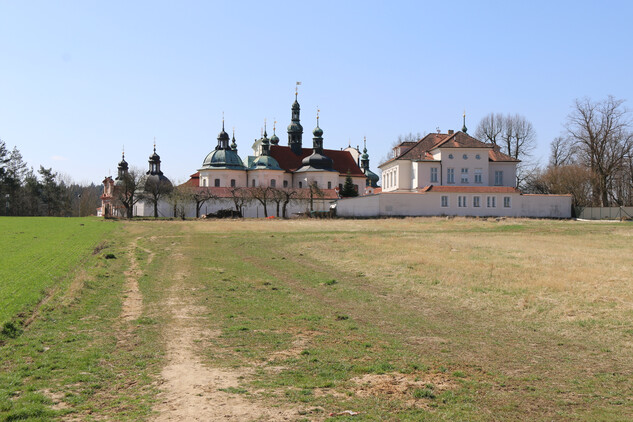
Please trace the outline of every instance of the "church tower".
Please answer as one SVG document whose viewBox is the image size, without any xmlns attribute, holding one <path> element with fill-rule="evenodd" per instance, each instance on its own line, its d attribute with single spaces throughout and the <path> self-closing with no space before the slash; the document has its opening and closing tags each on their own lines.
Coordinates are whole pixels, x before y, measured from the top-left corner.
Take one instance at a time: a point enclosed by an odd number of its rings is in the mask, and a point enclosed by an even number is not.
<svg viewBox="0 0 633 422">
<path fill-rule="evenodd" d="M 297 100 L 298 91 L 296 89 L 295 94 L 295 100 L 292 106 L 292 114 L 291 123 L 288 127 L 288 144 L 294 154 L 301 155 L 302 151 L 302 139 L 303 129 L 300 123 L 300 106 Z"/>
</svg>

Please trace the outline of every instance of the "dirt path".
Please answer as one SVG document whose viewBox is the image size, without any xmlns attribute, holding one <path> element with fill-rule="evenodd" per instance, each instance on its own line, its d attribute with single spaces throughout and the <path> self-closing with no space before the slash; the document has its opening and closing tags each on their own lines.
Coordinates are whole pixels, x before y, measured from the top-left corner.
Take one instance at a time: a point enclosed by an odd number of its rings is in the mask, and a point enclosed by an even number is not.
<svg viewBox="0 0 633 422">
<path fill-rule="evenodd" d="M 164 327 L 164 335 L 167 340 L 166 351 L 167 363 L 161 374 L 162 379 L 161 392 L 158 397 L 158 403 L 154 409 L 158 414 L 153 420 L 157 422 L 170 421 L 280 421 L 297 419 L 298 415 L 297 410 L 286 410 L 266 407 L 238 393 L 228 393 L 219 389 L 238 388 L 240 377 L 249 376 L 247 372 L 215 368 L 203 364 L 196 349 L 196 340 L 209 338 L 219 334 L 204 328 L 205 320 L 205 308 L 193 304 L 192 286 L 187 283 L 188 273 L 184 268 L 191 268 L 185 261 L 184 255 L 180 253 L 172 253 L 171 266 L 178 271 L 173 274 L 173 282 L 167 293 L 163 308 L 171 313 L 170 322 Z"/>
<path fill-rule="evenodd" d="M 122 312 L 121 317 L 124 321 L 129 322 L 139 318 L 142 314 L 143 300 L 142 295 L 139 289 L 138 279 L 142 273 L 140 269 L 139 264 L 136 258 L 136 252 L 139 248 L 138 241 L 142 238 L 138 237 L 131 243 L 127 253 L 129 258 L 130 264 L 129 270 L 125 272 L 126 278 L 126 290 L 124 291 L 125 297 L 122 306 Z M 154 256 L 153 252 L 144 248 L 140 248 L 148 254 L 147 262 L 148 266 L 152 261 Z"/>
</svg>

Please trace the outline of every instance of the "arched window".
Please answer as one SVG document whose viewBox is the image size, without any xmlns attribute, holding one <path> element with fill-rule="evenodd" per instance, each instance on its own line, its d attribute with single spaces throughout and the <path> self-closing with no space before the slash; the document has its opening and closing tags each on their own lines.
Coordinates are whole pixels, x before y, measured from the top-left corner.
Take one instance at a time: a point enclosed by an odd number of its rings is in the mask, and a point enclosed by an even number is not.
<svg viewBox="0 0 633 422">
<path fill-rule="evenodd" d="M 275 179 L 271 179 L 270 182 L 270 187 L 274 187 L 272 188 L 276 187 L 276 181 Z"/>
<path fill-rule="evenodd" d="M 236 181 L 235 179 L 231 179 L 230 184 L 231 187 L 235 187 L 236 185 Z"/>
<path fill-rule="evenodd" d="M 302 188 L 302 183 L 303 182 L 299 181 L 299 188 Z"/>
</svg>

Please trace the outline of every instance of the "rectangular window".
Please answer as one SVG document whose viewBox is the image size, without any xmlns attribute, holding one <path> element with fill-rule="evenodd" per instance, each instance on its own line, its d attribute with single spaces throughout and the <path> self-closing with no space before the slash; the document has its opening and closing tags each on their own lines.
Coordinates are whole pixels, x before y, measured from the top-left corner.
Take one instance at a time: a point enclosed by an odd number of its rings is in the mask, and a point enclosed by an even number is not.
<svg viewBox="0 0 633 422">
<path fill-rule="evenodd" d="M 255 187 L 255 179 L 252 179 L 252 187 Z"/>
<path fill-rule="evenodd" d="M 497 186 L 502 186 L 503 184 L 503 171 L 495 171 L 495 180 L 494 184 Z"/>
<path fill-rule="evenodd" d="M 214 186 L 216 187 L 220 187 L 220 179 L 215 179 L 214 182 Z"/>
<path fill-rule="evenodd" d="M 271 179 L 270 182 L 270 187 L 274 187 L 272 188 L 276 187 L 276 181 L 275 179 Z"/>
<path fill-rule="evenodd" d="M 477 184 L 482 184 L 482 169 L 475 169 L 474 172 L 474 182 Z"/>
<path fill-rule="evenodd" d="M 430 182 L 435 183 L 439 182 L 438 181 L 438 169 L 436 168 L 431 168 L 430 171 Z"/>
<path fill-rule="evenodd" d="M 487 199 L 487 207 L 490 208 L 496 208 L 496 197 L 494 196 L 488 196 Z"/>
<path fill-rule="evenodd" d="M 441 197 L 441 207 L 448 207 L 449 205 L 448 196 L 444 195 L 442 196 Z"/>
<path fill-rule="evenodd" d="M 283 187 L 286 188 L 288 187 L 288 182 L 289 181 L 285 180 L 283 182 Z"/>
<path fill-rule="evenodd" d="M 231 187 L 235 187 L 236 185 L 236 181 L 235 179 L 231 179 L 230 184 Z"/>
<path fill-rule="evenodd" d="M 447 171 L 447 183 L 451 184 L 455 183 L 454 178 L 454 169 L 452 168 L 448 168 Z"/>
<path fill-rule="evenodd" d="M 332 182 L 330 181 L 328 181 L 328 189 L 332 189 Z"/>
<path fill-rule="evenodd" d="M 468 168 L 461 168 L 461 183 L 465 184 L 469 183 L 468 170 Z"/>
<path fill-rule="evenodd" d="M 467 207 L 467 197 L 465 196 L 458 196 L 458 207 L 462 208 Z"/>
<path fill-rule="evenodd" d="M 510 208 L 511 206 L 511 197 L 504 197 L 504 208 Z"/>
<path fill-rule="evenodd" d="M 481 199 L 479 196 L 474 196 L 473 199 L 473 207 L 480 207 L 480 203 Z"/>
</svg>

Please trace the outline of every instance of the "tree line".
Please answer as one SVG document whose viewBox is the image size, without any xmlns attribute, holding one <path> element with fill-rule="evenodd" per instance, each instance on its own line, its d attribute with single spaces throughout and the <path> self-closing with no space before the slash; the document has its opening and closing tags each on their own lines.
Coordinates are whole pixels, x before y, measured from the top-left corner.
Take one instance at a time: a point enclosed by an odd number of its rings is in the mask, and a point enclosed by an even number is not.
<svg viewBox="0 0 633 422">
<path fill-rule="evenodd" d="M 565 132 L 551 141 L 549 160 L 546 166 L 537 168 L 526 181 L 525 190 L 532 193 L 572 194 L 574 207 L 601 206 L 633 206 L 633 121 L 629 112 L 624 106 L 624 101 L 610 96 L 603 100 L 596 101 L 586 98 L 576 100 L 565 124 Z"/>
<path fill-rule="evenodd" d="M 521 161 L 517 167 L 517 186 L 527 193 L 554 194 L 571 194 L 574 207 L 601 206 L 633 206 L 633 122 L 630 112 L 624 106 L 624 100 L 609 96 L 603 100 L 595 101 L 589 98 L 576 99 L 564 125 L 564 132 L 550 142 L 549 161 L 545 166 L 534 162 L 533 155 L 536 148 L 536 133 L 531 123 L 522 115 L 489 114 L 480 121 L 475 133 L 475 138 L 494 144 L 502 152 Z"/>
<path fill-rule="evenodd" d="M 100 198 L 102 186 L 92 184 L 85 186 L 74 183 L 70 179 L 42 166 L 36 171 L 26 163 L 17 147 L 8 150 L 4 141 L 0 140 L 0 215 L 7 216 L 80 216 L 93 215 L 100 204 Z"/>
</svg>

